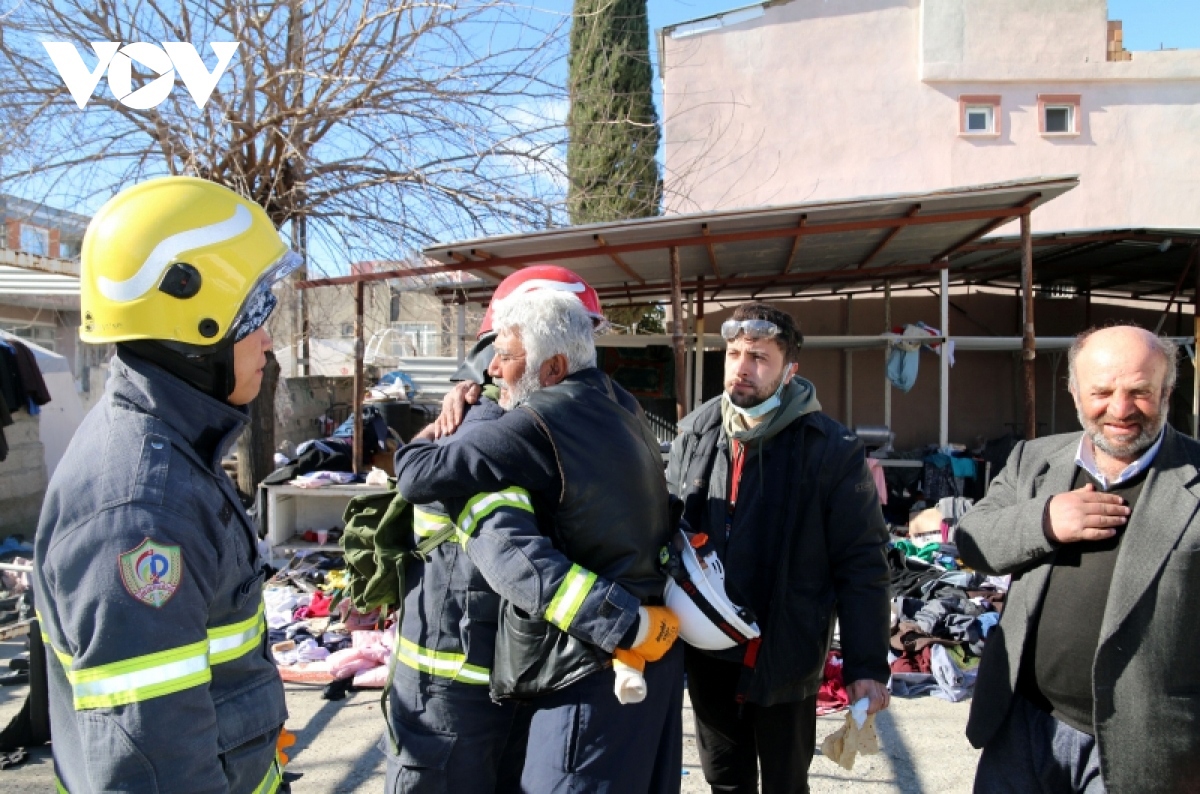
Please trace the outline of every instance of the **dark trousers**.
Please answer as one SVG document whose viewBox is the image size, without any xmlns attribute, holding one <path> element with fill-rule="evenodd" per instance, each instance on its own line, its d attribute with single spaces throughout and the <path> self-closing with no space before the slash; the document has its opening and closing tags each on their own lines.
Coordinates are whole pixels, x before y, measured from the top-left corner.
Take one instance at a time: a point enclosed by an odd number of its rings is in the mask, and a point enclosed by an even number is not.
<svg viewBox="0 0 1200 794">
<path fill-rule="evenodd" d="M 458 794 L 492 794 L 516 790 L 519 785 L 525 746 L 513 746 L 523 736 L 522 717 L 516 703 L 496 704 L 490 700 L 487 686 L 435 680 L 398 667 L 389 696 L 390 726 L 398 746 L 393 746 L 391 735 L 385 733 L 380 746 L 387 756 L 385 793 L 390 794 L 437 794 L 447 792 Z"/>
<path fill-rule="evenodd" d="M 1101 775 L 1099 752 L 1093 737 L 1072 727 L 1033 705 L 1020 695 L 1014 695 L 1008 715 L 995 735 L 984 747 L 977 769 L 973 794 L 1105 794 L 1106 789 Z"/>
<path fill-rule="evenodd" d="M 609 792 L 613 794 L 677 794 L 681 788 L 683 665 L 682 643 L 678 643 L 660 661 L 646 666 L 647 698 L 639 704 L 620 705 L 614 693 L 614 674 L 611 668 L 601 670 L 564 689 L 525 701 L 521 707 L 532 711 L 520 790 L 529 794 L 545 794 L 549 792 Z"/>
<path fill-rule="evenodd" d="M 752 704 L 739 705 L 735 700 L 741 665 L 719 660 L 689 647 L 686 651 L 687 686 L 695 717 L 696 734 L 703 771 L 713 793 L 752 794 L 758 791 L 759 766 L 762 773 L 762 791 L 766 794 L 808 794 L 808 769 L 814 753 L 816 726 L 816 695 L 801 701 L 764 707 Z"/>
</svg>

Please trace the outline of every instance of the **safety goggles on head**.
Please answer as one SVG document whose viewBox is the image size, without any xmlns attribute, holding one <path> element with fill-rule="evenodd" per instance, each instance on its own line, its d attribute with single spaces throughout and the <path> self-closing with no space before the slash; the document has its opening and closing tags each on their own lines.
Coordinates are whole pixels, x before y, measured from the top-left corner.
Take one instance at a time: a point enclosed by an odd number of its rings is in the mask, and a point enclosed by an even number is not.
<svg viewBox="0 0 1200 794">
<path fill-rule="evenodd" d="M 773 322 L 761 319 L 750 319 L 739 321 L 730 319 L 721 324 L 721 335 L 728 342 L 734 341 L 743 332 L 748 340 L 772 339 L 781 333 L 781 329 Z"/>
</svg>

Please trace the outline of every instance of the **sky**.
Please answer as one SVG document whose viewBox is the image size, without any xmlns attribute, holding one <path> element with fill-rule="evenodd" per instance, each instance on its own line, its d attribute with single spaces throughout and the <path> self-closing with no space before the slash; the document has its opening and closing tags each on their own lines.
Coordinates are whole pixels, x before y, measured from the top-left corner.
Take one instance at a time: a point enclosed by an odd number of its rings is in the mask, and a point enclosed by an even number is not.
<svg viewBox="0 0 1200 794">
<path fill-rule="evenodd" d="M 1108 0 L 1109 18 L 1123 21 L 1124 41 L 1126 49 L 1133 51 L 1156 50 L 1161 48 L 1200 49 L 1200 0 Z M 652 49 L 657 47 L 657 37 L 654 32 L 663 27 L 733 10 L 751 4 L 751 0 L 648 0 L 648 9 Z M 573 0 L 517 0 L 549 13 L 552 18 L 570 15 Z M 836 4 L 842 0 L 796 0 L 797 2 Z M 566 80 L 565 58 L 561 66 L 561 79 Z M 661 92 L 661 83 L 655 80 L 656 93 Z M 82 211 L 92 211 L 96 207 L 86 207 Z M 661 114 L 661 98 L 657 96 L 659 108 Z"/>
<path fill-rule="evenodd" d="M 1122 20 L 1124 42 L 1127 50 L 1156 50 L 1161 48 L 1200 49 L 1200 0 L 1109 0 L 1109 20 Z M 751 4 L 750 0 L 648 0 L 649 21 L 652 30 L 690 20 L 724 12 Z M 822 0 L 827 3 L 838 0 Z"/>
</svg>

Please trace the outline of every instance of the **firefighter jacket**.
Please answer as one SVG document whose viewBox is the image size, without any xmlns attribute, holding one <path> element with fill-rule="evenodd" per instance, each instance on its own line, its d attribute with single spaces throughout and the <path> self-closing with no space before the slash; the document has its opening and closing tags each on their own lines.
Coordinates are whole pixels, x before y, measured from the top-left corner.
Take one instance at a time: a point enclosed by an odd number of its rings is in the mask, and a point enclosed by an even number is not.
<svg viewBox="0 0 1200 794">
<path fill-rule="evenodd" d="M 397 490 L 416 504 L 440 499 L 456 522 L 460 541 L 491 587 L 507 601 L 502 617 L 514 631 L 500 631 L 491 691 L 495 697 L 526 696 L 561 688 L 609 664 L 613 649 L 635 625 L 641 603 L 660 603 L 665 580 L 655 562 L 668 534 L 668 500 L 659 453 L 635 400 L 596 368 L 588 368 L 534 394 L 538 398 L 445 444 L 413 443 L 397 454 Z M 513 643 L 520 634 L 528 644 Z"/>
<path fill-rule="evenodd" d="M 818 410 L 776 423 L 775 433 L 748 446 L 735 509 L 730 515 L 730 443 L 722 424 L 720 396 L 680 420 L 680 434 L 673 443 L 667 477 L 672 493 L 684 500 L 684 518 L 691 527 L 708 535 L 724 565 L 726 593 L 732 602 L 753 610 L 763 635 L 745 697 L 748 702 L 765 705 L 800 701 L 817 693 L 834 629 L 834 616 L 838 617 L 845 680 L 888 680 L 890 585 L 886 556 L 887 532 L 861 442 L 845 428 Z M 712 653 L 730 661 L 742 661 L 743 647 Z"/>
<path fill-rule="evenodd" d="M 430 552 L 426 561 L 411 555 L 405 567 L 405 587 L 403 620 L 395 648 L 397 676 L 433 679 L 443 684 L 464 685 L 486 695 L 493 658 L 500 599 L 467 554 L 460 535 L 442 543 Z M 440 503 L 413 506 L 410 549 L 454 523 Z M 485 399 L 470 407 L 461 426 L 452 438 L 469 436 L 480 423 L 501 417 L 504 412 L 494 401 Z M 392 714 L 399 713 L 393 703 Z"/>
<path fill-rule="evenodd" d="M 272 792 L 281 784 L 275 744 L 286 714 L 282 683 L 266 648 L 261 566 L 254 532 L 220 460 L 246 423 L 246 412 L 210 398 L 159 368 L 118 347 L 103 400 L 85 418 L 51 480 L 36 535 L 34 589 L 46 643 L 54 760 L 59 790 L 77 794 L 114 790 L 172 792 Z"/>
</svg>

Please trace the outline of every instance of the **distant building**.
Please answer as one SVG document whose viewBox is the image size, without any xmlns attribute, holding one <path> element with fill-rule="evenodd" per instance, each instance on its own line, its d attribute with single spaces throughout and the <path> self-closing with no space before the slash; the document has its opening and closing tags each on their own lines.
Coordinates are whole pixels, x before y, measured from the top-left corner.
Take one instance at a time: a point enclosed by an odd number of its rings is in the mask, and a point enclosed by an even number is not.
<svg viewBox="0 0 1200 794">
<path fill-rule="evenodd" d="M 1121 22 L 1108 20 L 1106 0 L 771 0 L 658 30 L 663 97 L 665 206 L 668 214 L 925 191 L 1043 176 L 1079 174 L 1080 186 L 1031 214 L 1034 232 L 1084 230 L 1197 229 L 1200 218 L 1200 50 L 1129 52 L 1124 46 Z M 1010 353 L 963 352 L 950 377 L 950 440 L 966 443 L 1022 427 L 1021 362 Z M 1156 303 L 1090 306 L 1090 253 L 1073 250 L 1077 284 L 1061 296 L 1044 289 L 1035 302 L 1038 334 L 1067 337 L 1095 322 L 1132 321 L 1173 334 L 1191 334 L 1191 306 L 1176 305 L 1167 319 L 1164 293 Z M 802 372 L 815 381 L 824 407 L 847 424 L 879 423 L 884 414 L 883 356 L 877 352 L 816 350 L 803 352 Z M 876 334 L 886 330 L 880 293 L 861 293 L 852 300 L 840 289 L 823 289 L 824 300 L 812 300 L 815 289 L 788 307 L 809 335 Z M 972 287 L 953 291 L 950 335 L 1020 336 L 1023 308 L 1011 291 Z M 928 365 L 912 392 L 890 389 L 897 443 L 901 448 L 936 441 L 936 365 Z M 1044 433 L 1076 426 L 1060 354 L 1039 352 L 1036 364 L 1038 419 Z M 911 293 L 893 300 L 889 326 L 920 321 L 938 325 L 939 302 L 931 296 Z M 1171 416 L 1182 424 L 1191 419 L 1192 370 L 1185 362 Z M 719 323 L 729 310 L 710 306 L 709 323 Z M 1015 221 L 993 233 L 1017 234 Z M 705 394 L 720 392 L 715 380 Z M 1100 239 L 1095 249 L 1115 245 Z"/>
<path fill-rule="evenodd" d="M 79 317 L 78 268 L 80 250 L 89 217 L 0 194 L 0 301 L 0 328 L 75 360 Z"/>
<path fill-rule="evenodd" d="M 396 366 L 402 357 L 454 356 L 457 337 L 457 312 L 434 295 L 435 288 L 452 286 L 472 276 L 458 272 L 365 282 L 364 287 L 364 341 L 367 363 L 385 371 Z M 343 284 L 306 290 L 310 346 L 311 374 L 336 376 L 353 374 L 354 360 L 355 287 Z M 290 375 L 299 330 L 295 325 L 292 296 L 281 293 L 280 310 L 272 317 L 271 330 L 275 343 L 275 351 L 285 375 Z M 350 264 L 350 274 L 364 274 L 427 266 L 425 262 L 383 261 L 367 261 Z M 476 306 L 467 306 L 465 333 L 473 340 L 484 310 Z"/>
<path fill-rule="evenodd" d="M 1121 23 L 1108 21 L 1106 0 L 775 0 L 659 30 L 665 137 L 665 182 L 668 211 L 682 212 L 928 190 L 1046 175 L 1080 174 L 1080 187 L 1033 214 L 1034 231 L 1094 228 L 1191 228 L 1200 222 L 1200 50 L 1129 52 L 1123 48 Z"/>
<path fill-rule="evenodd" d="M 0 537 L 14 531 L 32 537 L 46 484 L 87 407 L 97 399 L 103 387 L 106 347 L 84 345 L 77 340 L 80 321 L 79 284 L 79 253 L 88 217 L 0 194 L 0 329 L 49 352 L 35 354 L 52 398 L 36 419 L 24 410 L 13 413 L 14 424 L 3 429 L 8 446 L 7 458 L 0 464 Z"/>
</svg>

